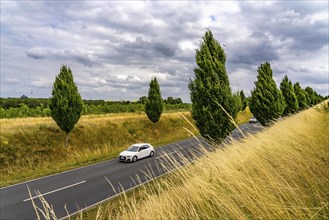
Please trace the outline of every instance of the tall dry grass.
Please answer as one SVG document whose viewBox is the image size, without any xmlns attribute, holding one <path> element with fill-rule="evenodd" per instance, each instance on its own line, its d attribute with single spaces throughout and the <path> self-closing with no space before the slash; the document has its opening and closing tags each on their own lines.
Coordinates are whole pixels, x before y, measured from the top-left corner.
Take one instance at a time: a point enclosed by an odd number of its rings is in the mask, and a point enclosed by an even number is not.
<svg viewBox="0 0 329 220">
<path fill-rule="evenodd" d="M 101 206 L 94 215 L 85 215 L 89 219 L 211 219 L 329 219 L 329 144 L 328 140 L 329 134 L 329 113 L 320 109 L 313 108 L 280 121 L 262 132 L 220 149 L 213 153 L 209 153 L 204 157 L 171 174 L 165 178 L 161 178 L 140 188 L 129 196 L 124 195 L 114 202 Z M 83 214 L 76 219 L 83 219 Z"/>
<path fill-rule="evenodd" d="M 157 125 L 154 133 L 152 124 L 144 113 L 127 113 L 87 116 L 83 116 L 76 125 L 70 135 L 69 144 L 69 148 L 65 149 L 65 135 L 51 118 L 38 118 L 0 119 L 1 134 L 0 135 L 0 173 L 1 177 L 0 182 L 0 186 L 6 185 L 58 172 L 80 166 L 108 159 L 117 157 L 118 153 L 131 144 L 138 142 L 148 142 L 156 146 L 178 140 L 185 139 L 192 135 L 183 129 L 191 127 L 181 115 L 179 112 L 174 113 L 164 113 Z M 190 112 L 183 112 L 182 114 L 191 119 Z"/>
<path fill-rule="evenodd" d="M 0 126 L 1 130 L 0 137 L 0 187 L 26 180 L 54 173 L 116 157 L 118 153 L 132 143 L 141 142 L 148 142 L 156 146 L 187 138 L 192 135 L 183 128 L 191 130 L 191 126 L 184 118 L 193 121 L 189 112 L 185 112 L 174 112 L 162 114 L 160 121 L 156 125 L 155 133 L 153 130 L 153 125 L 146 116 L 145 113 L 126 113 L 82 116 L 70 135 L 69 142 L 69 149 L 65 149 L 65 134 L 50 117 L 32 118 L 0 119 Z M 237 121 L 240 123 L 248 122 L 250 111 L 245 111 L 238 114 Z"/>
<path fill-rule="evenodd" d="M 249 107 L 247 106 L 245 110 L 239 112 L 235 120 L 238 125 L 248 122 L 251 117 L 252 117 L 252 113 L 250 111 Z"/>
</svg>

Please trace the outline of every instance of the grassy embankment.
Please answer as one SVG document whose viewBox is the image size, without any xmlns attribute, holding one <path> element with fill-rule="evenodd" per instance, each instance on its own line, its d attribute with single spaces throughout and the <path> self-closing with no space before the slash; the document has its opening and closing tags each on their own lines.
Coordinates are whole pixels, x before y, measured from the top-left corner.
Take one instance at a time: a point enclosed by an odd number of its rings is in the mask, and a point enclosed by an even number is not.
<svg viewBox="0 0 329 220">
<path fill-rule="evenodd" d="M 329 133 L 329 117 L 328 108 L 326 111 L 312 108 L 278 122 L 262 132 L 209 154 L 186 167 L 148 184 L 105 204 L 90 212 L 86 212 L 76 217 L 78 219 L 229 219 L 329 219 L 329 143 L 328 139 Z"/>
<path fill-rule="evenodd" d="M 0 140 L 1 144 L 0 149 L 0 187 L 11 184 L 58 172 L 93 163 L 117 157 L 118 153 L 131 144 L 139 142 L 148 142 L 156 146 L 180 140 L 185 139 L 191 136 L 184 128 L 193 131 L 189 123 L 177 112 L 163 113 L 160 120 L 156 125 L 156 129 L 154 134 L 152 124 L 144 113 L 127 113 L 83 116 L 77 124 L 70 135 L 70 145 L 69 149 L 64 148 L 65 133 L 61 131 L 52 119 L 48 117 L 44 118 L 32 118 L 0 119 L 0 125 L 1 129 Z M 237 119 L 240 123 L 246 122 L 250 116 L 250 111 L 247 110 L 240 113 Z M 191 117 L 189 112 L 182 112 L 188 120 L 192 121 Z"/>
<path fill-rule="evenodd" d="M 179 113 L 166 113 L 162 115 L 161 119 L 156 125 L 155 134 L 153 131 L 153 125 L 143 113 L 137 114 L 124 113 L 120 114 L 114 114 L 91 116 L 83 116 L 77 124 L 70 135 L 69 141 L 70 145 L 67 150 L 64 145 L 65 135 L 59 128 L 51 118 L 0 119 L 1 130 L 1 134 L 0 138 L 1 142 L 0 154 L 1 170 L 1 178 L 0 185 L 2 186 L 53 173 L 108 159 L 117 157 L 118 153 L 132 143 L 141 142 L 149 142 L 156 146 L 189 137 L 189 134 L 182 128 L 190 126 Z M 190 119 L 189 112 L 182 113 Z"/>
</svg>

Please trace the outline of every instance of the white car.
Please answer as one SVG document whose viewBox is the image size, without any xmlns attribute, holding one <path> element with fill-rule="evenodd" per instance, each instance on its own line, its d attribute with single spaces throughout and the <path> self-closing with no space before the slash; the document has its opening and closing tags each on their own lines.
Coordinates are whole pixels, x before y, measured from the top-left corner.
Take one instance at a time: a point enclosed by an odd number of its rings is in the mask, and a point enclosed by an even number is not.
<svg viewBox="0 0 329 220">
<path fill-rule="evenodd" d="M 120 153 L 119 156 L 119 161 L 131 162 L 135 162 L 140 159 L 142 158 L 149 157 L 153 157 L 155 152 L 153 146 L 147 143 L 139 143 L 141 144 L 136 144 L 132 145 L 126 150 Z"/>
<path fill-rule="evenodd" d="M 255 117 L 251 117 L 249 121 L 249 123 L 257 123 L 258 121 Z"/>
</svg>

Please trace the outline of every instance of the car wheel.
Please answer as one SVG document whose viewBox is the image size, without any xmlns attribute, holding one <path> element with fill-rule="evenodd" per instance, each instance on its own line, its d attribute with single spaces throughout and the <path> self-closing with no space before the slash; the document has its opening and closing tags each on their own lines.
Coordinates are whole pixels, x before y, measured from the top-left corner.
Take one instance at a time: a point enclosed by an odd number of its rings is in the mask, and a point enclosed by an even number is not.
<svg viewBox="0 0 329 220">
<path fill-rule="evenodd" d="M 154 155 L 154 151 L 151 151 L 150 153 L 150 157 L 153 157 Z"/>
<path fill-rule="evenodd" d="M 135 156 L 132 158 L 132 162 L 136 162 L 137 161 L 137 157 Z"/>
</svg>

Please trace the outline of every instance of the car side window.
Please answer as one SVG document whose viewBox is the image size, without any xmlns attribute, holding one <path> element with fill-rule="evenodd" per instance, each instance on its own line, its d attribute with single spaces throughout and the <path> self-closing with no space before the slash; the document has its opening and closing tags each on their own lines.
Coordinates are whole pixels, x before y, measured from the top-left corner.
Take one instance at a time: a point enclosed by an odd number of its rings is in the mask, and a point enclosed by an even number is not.
<svg viewBox="0 0 329 220">
<path fill-rule="evenodd" d="M 144 145 L 143 147 L 144 149 L 148 149 L 150 147 L 148 145 Z"/>
</svg>

